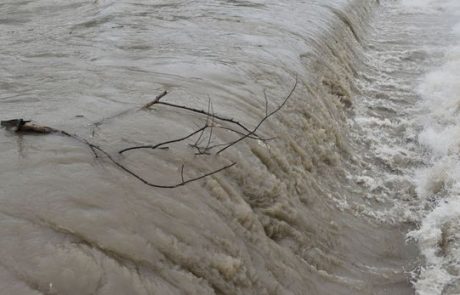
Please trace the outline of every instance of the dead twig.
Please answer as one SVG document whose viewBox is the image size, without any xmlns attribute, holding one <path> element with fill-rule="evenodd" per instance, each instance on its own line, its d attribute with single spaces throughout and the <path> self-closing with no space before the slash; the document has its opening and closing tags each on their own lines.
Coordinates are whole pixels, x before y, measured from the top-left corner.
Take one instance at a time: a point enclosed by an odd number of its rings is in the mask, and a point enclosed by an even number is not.
<svg viewBox="0 0 460 295">
<path fill-rule="evenodd" d="M 235 162 L 212 171 L 190 179 L 186 180 L 184 178 L 184 165 L 182 165 L 181 172 L 181 182 L 176 184 L 168 185 L 161 185 L 150 182 L 114 159 L 109 153 L 99 147 L 89 144 L 99 151 L 105 155 L 111 162 L 122 170 L 129 174 L 140 181 L 149 186 L 159 188 L 171 189 L 180 187 L 192 182 L 197 181 L 220 172 L 236 165 Z"/>
<path fill-rule="evenodd" d="M 276 113 L 282 108 L 283 108 L 289 99 L 293 94 L 296 88 L 297 88 L 298 80 L 297 76 L 296 75 L 295 83 L 289 93 L 284 100 L 276 109 L 269 113 L 268 114 L 267 108 L 268 110 L 268 103 L 266 103 L 266 114 L 264 118 L 259 122 L 255 128 L 246 134 L 242 136 L 238 139 L 228 144 L 223 148 L 219 150 L 216 154 L 220 154 L 221 153 L 245 139 L 254 134 L 266 120 Z"/>
<path fill-rule="evenodd" d="M 209 97 L 207 110 L 197 110 L 202 114 L 206 115 L 206 125 L 181 138 L 159 143 L 155 145 L 145 145 L 129 147 L 118 152 L 121 154 L 128 151 L 140 149 L 156 149 L 167 144 L 179 142 L 188 139 L 197 134 L 199 134 L 194 144 L 188 144 L 197 150 L 196 155 L 210 155 L 212 149 L 219 147 L 223 147 L 215 154 L 219 154 L 232 146 L 245 139 L 248 138 L 256 140 L 260 140 L 264 142 L 275 139 L 276 138 L 263 138 L 256 135 L 255 134 L 258 129 L 266 120 L 277 112 L 283 107 L 294 92 L 297 86 L 298 81 L 297 77 L 294 85 L 289 94 L 277 108 L 271 112 L 269 112 L 268 105 L 268 100 L 266 92 L 264 90 L 265 108 L 265 116 L 252 131 L 248 129 L 247 133 L 243 132 L 224 126 L 216 126 L 215 119 L 220 119 L 214 112 L 214 111 L 211 99 Z M 211 145 L 213 135 L 214 127 L 231 131 L 241 136 L 235 141 L 228 143 Z M 165 104 L 159 100 L 165 95 L 159 95 L 155 100 L 143 106 L 147 108 L 157 104 Z M 205 133 L 207 129 L 210 129 L 207 139 L 207 142 L 205 146 L 201 146 Z M 190 109 L 187 107 L 179 106 L 181 108 Z"/>
<path fill-rule="evenodd" d="M 149 145 L 135 146 L 123 149 L 117 153 L 122 154 L 128 151 L 139 149 L 156 149 L 160 148 L 165 145 L 178 142 L 183 141 L 201 132 L 210 126 L 206 125 L 195 131 L 185 136 L 178 139 L 171 140 L 163 142 L 153 145 Z"/>
<path fill-rule="evenodd" d="M 166 141 L 153 145 L 145 145 L 129 147 L 119 151 L 119 154 L 138 149 L 167 149 L 166 145 L 179 142 L 184 141 L 198 134 L 200 134 L 196 140 L 191 146 L 197 149 L 197 155 L 210 155 L 210 151 L 217 147 L 223 147 L 216 153 L 217 155 L 247 138 L 258 140 L 265 142 L 273 138 L 261 138 L 256 133 L 262 124 L 269 118 L 282 109 L 294 92 L 298 84 L 298 80 L 296 76 L 295 83 L 290 92 L 279 106 L 269 113 L 268 98 L 264 90 L 265 108 L 265 115 L 253 129 L 251 130 L 236 120 L 215 114 L 211 99 L 209 98 L 207 111 L 160 101 L 167 94 L 167 90 L 163 92 L 152 101 L 144 105 L 141 109 L 145 110 L 157 104 L 164 105 L 206 115 L 206 122 L 204 126 L 180 138 Z M 97 159 L 100 154 L 104 155 L 107 159 L 120 169 L 147 185 L 158 188 L 165 188 L 169 189 L 176 188 L 212 175 L 234 166 L 235 162 L 231 163 L 220 168 L 186 180 L 184 175 L 185 165 L 182 164 L 180 170 L 180 182 L 169 185 L 162 185 L 153 183 L 147 180 L 127 167 L 102 148 L 77 135 L 68 133 L 66 131 L 36 124 L 20 119 L 13 119 L 15 120 L 1 121 L 1 126 L 10 129 L 14 129 L 15 132 L 48 134 L 51 133 L 58 133 L 76 140 L 88 146 L 91 150 Z M 220 128 L 234 132 L 241 136 L 236 140 L 229 143 L 212 145 L 214 128 Z M 135 111 L 131 109 L 117 114 L 94 123 L 94 127 L 102 124 L 106 121 Z M 226 126 L 218 126 L 214 120 L 218 120 L 238 126 L 246 132 L 235 130 Z M 205 136 L 205 132 L 210 129 L 204 146 L 202 146 Z"/>
<path fill-rule="evenodd" d="M 68 137 L 70 137 L 88 146 L 92 152 L 95 157 L 95 158 L 99 158 L 99 157 L 96 150 L 101 150 L 101 148 L 91 143 L 85 139 L 77 135 L 68 133 L 66 131 L 60 130 L 59 129 L 59 133 Z"/>
<path fill-rule="evenodd" d="M 168 106 L 170 107 L 182 109 L 193 112 L 208 116 L 209 116 L 216 119 L 234 124 L 240 127 L 245 130 L 245 131 L 250 132 L 249 128 L 244 125 L 238 121 L 232 118 L 228 118 L 214 113 L 211 113 L 202 109 L 198 109 L 177 104 L 161 101 L 162 96 L 161 98 L 156 98 L 152 101 L 146 104 L 143 108 L 143 109 L 147 109 L 157 104 Z"/>
<path fill-rule="evenodd" d="M 184 175 L 184 166 L 182 163 L 181 170 L 181 182 L 175 184 L 169 185 L 162 185 L 153 183 L 147 180 L 131 170 L 113 158 L 110 154 L 100 147 L 93 144 L 84 139 L 78 137 L 70 136 L 75 138 L 89 146 L 93 152 L 98 151 L 105 155 L 111 162 L 119 168 L 132 176 L 147 185 L 152 187 L 170 189 L 177 188 L 185 185 L 192 182 L 200 180 L 212 175 L 216 174 L 220 172 L 236 165 L 236 163 L 234 162 L 230 164 L 209 172 L 196 177 L 185 180 Z"/>
<path fill-rule="evenodd" d="M 56 133 L 76 140 L 84 144 L 90 148 L 96 158 L 98 158 L 98 152 L 107 157 L 115 166 L 124 171 L 145 184 L 152 187 L 170 189 L 177 188 L 192 182 L 200 180 L 207 177 L 218 173 L 235 165 L 235 162 L 224 166 L 220 168 L 189 179 L 185 179 L 184 172 L 185 166 L 182 164 L 180 173 L 181 181 L 178 183 L 170 185 L 162 185 L 153 183 L 148 181 L 112 157 L 112 155 L 99 146 L 94 144 L 83 138 L 75 134 L 71 134 L 65 131 L 41 125 L 35 124 L 30 121 L 26 121 L 22 119 L 13 119 L 15 120 L 1 121 L 1 126 L 10 129 L 15 128 L 14 132 L 19 133 L 30 133 L 45 134 Z M 160 148 L 161 145 L 167 144 L 167 142 L 158 144 L 156 148 Z M 185 139 L 176 140 L 170 141 L 170 143 L 183 140 Z M 194 131 L 195 134 L 202 130 Z M 208 128 L 206 124 L 203 128 Z M 193 136 L 192 134 L 187 137 Z"/>
<path fill-rule="evenodd" d="M 206 123 L 209 127 L 209 132 L 206 146 L 201 146 L 201 143 L 206 130 L 203 130 L 199 137 L 194 144 L 189 145 L 197 150 L 197 153 L 194 155 L 210 155 L 209 151 L 209 147 L 212 140 L 213 134 L 213 130 L 215 123 L 215 119 L 212 115 L 214 114 L 214 111 L 211 99 L 209 96 L 208 105 L 208 111 L 207 111 L 210 115 L 209 114 L 206 118 Z"/>
<path fill-rule="evenodd" d="M 156 96 L 154 100 L 146 104 L 141 108 L 143 109 L 147 109 L 153 105 L 154 104 L 158 103 L 161 99 L 162 98 L 168 94 L 168 93 L 169 92 L 165 91 L 163 92 L 157 96 Z"/>
<path fill-rule="evenodd" d="M 195 142 L 196 143 L 189 146 L 196 148 L 198 151 L 198 153 L 201 153 L 199 146 L 200 145 L 206 129 L 204 129 L 200 134 L 200 135 Z M 206 126 L 207 124 L 209 127 L 210 116 L 211 102 L 211 98 L 209 96 L 208 103 L 208 109 L 207 113 L 210 114 L 206 116 Z"/>
</svg>

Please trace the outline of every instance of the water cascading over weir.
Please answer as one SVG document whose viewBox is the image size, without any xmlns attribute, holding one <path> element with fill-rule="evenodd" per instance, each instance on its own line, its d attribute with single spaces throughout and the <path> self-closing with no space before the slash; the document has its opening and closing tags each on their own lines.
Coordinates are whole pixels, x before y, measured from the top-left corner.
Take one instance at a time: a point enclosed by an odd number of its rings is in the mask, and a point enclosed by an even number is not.
<svg viewBox="0 0 460 295">
<path fill-rule="evenodd" d="M 361 166 L 348 121 L 354 111 L 354 98 L 360 90 L 355 81 L 365 79 L 368 21 L 379 1 L 370 0 L 246 1 L 233 0 L 165 1 L 76 1 L 57 4 L 47 0 L 10 2 L 0 5 L 12 20 L 6 21 L 0 39 L 9 49 L 3 52 L 6 72 L 3 86 L 10 94 L 21 93 L 17 101 L 0 110 L 3 119 L 13 114 L 74 134 L 96 145 L 148 182 L 168 186 L 235 163 L 232 167 L 176 188 L 151 187 L 118 167 L 102 153 L 96 159 L 86 144 L 61 135 L 31 136 L 2 135 L 0 143 L 3 153 L 0 196 L 1 240 L 0 284 L 7 294 L 312 294 L 383 294 L 383 290 L 410 294 L 409 275 L 400 271 L 417 254 L 404 243 L 404 232 L 395 226 L 378 223 L 356 214 L 363 199 L 362 188 L 349 179 Z M 283 106 L 245 138 L 218 154 L 219 145 L 234 141 L 247 132 L 231 123 L 197 113 L 160 104 L 139 109 L 164 91 L 168 93 L 160 101 L 207 111 L 236 121 L 253 130 L 269 112 Z M 196 143 L 199 133 L 183 142 L 169 144 L 162 149 L 132 150 L 121 155 L 117 152 L 130 146 L 149 145 L 184 137 L 207 122 L 214 125 L 201 134 L 214 150 L 197 155 L 197 148 L 182 143 Z M 111 118 L 130 109 L 135 111 Z"/>
</svg>

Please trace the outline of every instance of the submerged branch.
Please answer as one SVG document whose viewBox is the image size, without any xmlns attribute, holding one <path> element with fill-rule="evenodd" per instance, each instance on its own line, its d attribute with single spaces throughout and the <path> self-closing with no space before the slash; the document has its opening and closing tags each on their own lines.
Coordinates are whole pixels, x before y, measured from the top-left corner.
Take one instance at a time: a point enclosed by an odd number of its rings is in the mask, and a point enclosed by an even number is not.
<svg viewBox="0 0 460 295">
<path fill-rule="evenodd" d="M 30 121 L 26 121 L 22 119 L 13 119 L 15 120 L 1 121 L 1 126 L 9 130 L 14 129 L 14 133 L 20 133 L 51 134 L 53 133 L 62 135 L 73 139 L 88 146 L 96 158 L 98 158 L 98 152 L 103 154 L 105 156 L 115 165 L 120 169 L 124 171 L 145 184 L 153 187 L 171 189 L 180 187 L 195 181 L 197 181 L 212 175 L 216 174 L 237 164 L 234 162 L 220 168 L 189 179 L 185 179 L 184 174 L 184 164 L 182 164 L 180 173 L 181 181 L 175 184 L 165 185 L 156 184 L 148 181 L 144 178 L 134 172 L 118 161 L 109 153 L 102 148 L 75 134 L 68 133 L 67 131 L 53 128 L 47 126 L 35 124 Z M 202 130 L 198 130 L 191 134 L 179 140 L 170 141 L 170 143 L 183 140 L 187 137 L 190 137 Z M 160 146 L 168 143 L 169 142 L 165 142 L 157 145 L 155 148 L 160 148 Z M 210 126 L 206 125 L 200 129 L 208 128 Z"/>
<path fill-rule="evenodd" d="M 157 104 L 165 105 L 171 107 L 181 109 L 200 114 L 205 115 L 206 119 L 204 126 L 182 137 L 151 145 L 132 146 L 121 150 L 117 153 L 122 154 L 129 151 L 141 149 L 167 149 L 166 145 L 184 141 L 198 134 L 199 134 L 194 144 L 189 145 L 197 150 L 197 155 L 210 155 L 213 148 L 223 147 L 214 154 L 219 154 L 247 138 L 265 142 L 274 138 L 262 138 L 255 133 L 265 121 L 282 109 L 294 93 L 298 83 L 298 78 L 296 77 L 295 84 L 279 106 L 269 113 L 268 98 L 264 90 L 265 108 L 265 115 L 253 129 L 250 129 L 235 119 L 222 116 L 215 114 L 211 99 L 209 99 L 207 110 L 198 109 L 161 101 L 164 96 L 167 95 L 167 91 L 162 92 L 152 101 L 137 109 L 130 109 L 94 123 L 94 126 L 98 126 L 107 121 L 135 111 L 146 110 Z M 21 119 L 12 119 L 14 120 L 1 121 L 1 126 L 18 133 L 25 133 L 46 134 L 55 133 L 72 138 L 88 146 L 96 158 L 101 154 L 120 169 L 147 185 L 153 187 L 170 189 L 180 187 L 195 181 L 197 181 L 235 166 L 235 161 L 222 167 L 188 179 L 184 175 L 185 165 L 182 164 L 180 170 L 180 181 L 174 184 L 167 185 L 157 184 L 149 181 L 126 166 L 116 159 L 108 152 L 99 146 L 92 143 L 86 139 L 75 134 L 71 134 L 66 131 L 32 123 Z M 228 130 L 239 135 L 239 138 L 233 142 L 213 145 L 214 128 Z M 216 124 L 216 120 L 233 124 L 231 127 Z M 232 129 L 236 125 L 244 130 L 238 130 Z"/>
</svg>

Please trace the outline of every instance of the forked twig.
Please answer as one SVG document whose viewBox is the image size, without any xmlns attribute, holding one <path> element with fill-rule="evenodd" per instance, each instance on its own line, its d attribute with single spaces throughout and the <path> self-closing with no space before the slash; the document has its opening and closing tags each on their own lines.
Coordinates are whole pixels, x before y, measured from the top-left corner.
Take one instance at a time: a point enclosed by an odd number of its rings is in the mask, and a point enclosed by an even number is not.
<svg viewBox="0 0 460 295">
<path fill-rule="evenodd" d="M 98 158 L 98 152 L 104 155 L 115 165 L 122 170 L 149 186 L 159 188 L 171 189 L 183 186 L 187 184 L 207 177 L 220 172 L 237 164 L 235 162 L 193 178 L 185 179 L 184 174 L 184 163 L 181 167 L 181 181 L 178 183 L 170 185 L 162 185 L 153 183 L 148 181 L 122 164 L 111 156 L 109 153 L 102 148 L 75 134 L 71 134 L 66 131 L 32 123 L 31 123 L 22 119 L 13 119 L 15 120 L 2 121 L 0 125 L 16 133 L 20 133 L 49 134 L 51 133 L 58 134 L 74 139 L 88 146 L 91 150 L 96 158 Z M 168 143 L 164 143 L 157 145 L 157 148 Z M 181 141 L 179 140 L 173 140 L 171 142 Z M 207 128 L 207 125 L 201 128 Z M 194 133 L 200 132 L 200 129 Z"/>
<path fill-rule="evenodd" d="M 266 109 L 266 116 L 259 122 L 255 128 L 246 134 L 242 136 L 238 139 L 230 143 L 223 148 L 219 150 L 216 154 L 219 154 L 223 152 L 229 148 L 245 139 L 254 134 L 265 121 L 280 110 L 287 102 L 289 99 L 293 94 L 296 88 L 298 83 L 298 79 L 296 75 L 296 77 L 295 84 L 287 96 L 284 100 L 276 109 L 269 113 Z M 268 104 L 266 104 L 266 108 L 268 108 Z"/>
<path fill-rule="evenodd" d="M 245 131 L 250 132 L 249 128 L 244 125 L 238 121 L 232 118 L 228 118 L 214 113 L 211 113 L 202 109 L 198 109 L 172 103 L 166 102 L 161 101 L 161 97 L 158 99 L 156 98 L 152 101 L 146 104 L 143 108 L 143 109 L 147 109 L 153 106 L 154 105 L 159 104 L 175 108 L 183 109 L 189 111 L 193 112 L 212 117 L 216 119 L 234 124 L 240 127 L 245 130 Z"/>
<path fill-rule="evenodd" d="M 167 90 L 163 92 L 152 101 L 144 105 L 141 109 L 148 109 L 154 105 L 159 104 L 186 110 L 204 115 L 206 115 L 206 122 L 204 126 L 180 138 L 163 142 L 153 145 L 146 145 L 129 147 L 119 151 L 119 155 L 128 151 L 140 149 L 158 149 L 162 148 L 166 145 L 183 141 L 188 139 L 200 133 L 200 135 L 192 146 L 198 150 L 198 155 L 209 155 L 212 149 L 223 146 L 216 154 L 219 154 L 247 138 L 265 141 L 272 140 L 259 137 L 256 133 L 262 124 L 269 118 L 283 108 L 296 89 L 298 81 L 296 76 L 295 84 L 287 96 L 277 108 L 270 112 L 268 109 L 268 100 L 266 92 L 264 90 L 265 108 L 265 115 L 253 129 L 251 130 L 236 120 L 215 114 L 211 99 L 208 100 L 208 111 L 160 101 L 167 94 Z M 55 129 L 50 127 L 39 125 L 20 119 L 13 119 L 15 120 L 2 121 L 0 126 L 10 129 L 15 129 L 15 132 L 28 132 L 44 134 L 57 133 L 74 139 L 88 146 L 91 150 L 97 159 L 100 153 L 107 157 L 115 166 L 147 185 L 158 188 L 165 188 L 170 189 L 180 187 L 192 182 L 199 180 L 220 172 L 236 165 L 235 161 L 218 169 L 217 169 L 189 179 L 186 179 L 184 175 L 185 165 L 182 164 L 180 170 L 180 182 L 170 185 L 163 185 L 152 183 L 130 169 L 118 161 L 109 153 L 102 148 L 77 135 L 69 133 L 63 130 Z M 220 128 L 234 132 L 241 136 L 236 140 L 229 143 L 211 145 L 212 141 L 214 128 Z M 106 121 L 129 113 L 136 110 L 130 109 L 94 123 L 94 127 L 102 124 Z M 246 132 L 239 131 L 225 126 L 220 126 L 215 123 L 215 119 L 239 126 Z M 205 133 L 208 128 L 210 129 L 205 146 L 201 146 Z"/>
<path fill-rule="evenodd" d="M 208 125 L 210 130 L 208 135 L 207 136 L 207 142 L 206 146 L 201 146 L 201 144 L 205 131 L 202 132 L 199 137 L 194 144 L 189 145 L 197 150 L 197 153 L 194 155 L 210 155 L 209 148 L 211 144 L 213 135 L 213 131 L 215 124 L 215 118 L 211 115 L 212 116 L 207 116 L 206 120 L 207 124 Z M 214 114 L 214 110 L 212 102 L 210 97 L 209 96 L 208 107 L 208 113 L 210 114 Z"/>
<path fill-rule="evenodd" d="M 194 144 L 190 145 L 190 146 L 195 148 L 197 149 L 199 154 L 201 153 L 199 146 L 200 145 L 205 132 L 205 130 L 203 130 L 200 135 L 197 139 Z M 210 114 L 211 106 L 211 100 L 209 96 L 208 105 L 208 109 L 207 113 Z M 207 115 L 206 118 L 206 125 L 210 126 L 209 125 L 210 119 L 210 115 Z"/>
<path fill-rule="evenodd" d="M 162 98 L 167 95 L 167 93 L 169 92 L 165 91 L 163 92 L 157 96 L 156 96 L 154 100 L 146 104 L 141 108 L 143 109 L 147 109 L 153 105 L 154 104 L 158 103 L 161 99 Z"/>
<path fill-rule="evenodd" d="M 117 153 L 122 154 L 128 151 L 139 149 L 157 149 L 165 145 L 178 142 L 183 141 L 201 132 L 210 126 L 206 125 L 195 131 L 185 136 L 178 139 L 171 140 L 163 142 L 153 145 L 149 145 L 135 146 L 123 149 Z"/>
<path fill-rule="evenodd" d="M 192 182 L 202 179 L 220 172 L 236 165 L 236 162 L 232 162 L 231 164 L 224 166 L 220 168 L 196 177 L 185 180 L 183 175 L 184 165 L 182 165 L 181 172 L 181 182 L 176 184 L 170 185 L 161 185 L 150 182 L 114 159 L 111 155 L 99 147 L 97 146 L 92 146 L 96 149 L 102 153 L 114 164 L 122 170 L 129 174 L 140 181 L 149 186 L 159 188 L 171 189 L 180 187 Z"/>
</svg>

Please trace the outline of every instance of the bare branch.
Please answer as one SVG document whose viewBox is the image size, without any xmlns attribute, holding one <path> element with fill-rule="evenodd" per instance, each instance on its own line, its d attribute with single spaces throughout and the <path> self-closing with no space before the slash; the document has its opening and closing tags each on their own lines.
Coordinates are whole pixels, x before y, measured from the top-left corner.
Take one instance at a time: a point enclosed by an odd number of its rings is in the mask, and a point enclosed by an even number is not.
<svg viewBox="0 0 460 295">
<path fill-rule="evenodd" d="M 115 165 L 119 168 L 132 176 L 147 185 L 152 187 L 170 189 L 177 188 L 185 185 L 192 182 L 197 181 L 227 169 L 235 165 L 235 162 L 199 176 L 185 180 L 184 175 L 184 166 L 182 163 L 181 172 L 181 182 L 176 184 L 170 185 L 162 185 L 151 183 L 116 160 L 107 152 L 102 148 L 91 143 L 86 140 L 75 135 L 71 135 L 64 131 L 62 134 L 69 136 L 89 146 L 91 150 L 95 153 L 95 149 L 103 154 Z"/>
<path fill-rule="evenodd" d="M 153 105 L 159 102 L 161 99 L 162 98 L 168 94 L 168 93 L 169 92 L 165 91 L 163 92 L 157 96 L 156 96 L 154 100 L 146 104 L 141 108 L 143 109 L 147 109 L 151 107 Z"/>
<path fill-rule="evenodd" d="M 190 146 L 195 147 L 196 147 L 200 153 L 200 151 L 199 146 L 204 135 L 205 131 L 205 129 L 204 128 L 200 135 L 195 142 L 196 143 Z M 209 125 L 210 115 L 211 102 L 211 98 L 209 96 L 208 105 L 208 112 L 207 110 L 208 115 L 206 117 L 206 125 L 210 126 Z"/>
<path fill-rule="evenodd" d="M 185 106 L 175 104 L 161 101 L 159 101 L 154 104 L 153 105 L 157 104 L 169 106 L 170 107 L 182 109 L 201 114 L 213 117 L 219 120 L 231 123 L 236 125 L 248 132 L 250 132 L 250 130 L 245 126 L 241 123 L 232 118 L 228 118 L 220 115 L 214 114 L 212 114 L 206 111 L 201 109 L 197 109 Z"/>
<path fill-rule="evenodd" d="M 107 118 L 93 124 L 96 127 L 107 121 L 138 110 L 146 110 L 155 105 L 159 104 L 181 109 L 204 115 L 206 116 L 206 122 L 204 126 L 180 138 L 166 141 L 153 145 L 145 145 L 129 147 L 119 151 L 119 154 L 138 149 L 169 149 L 166 145 L 179 142 L 184 141 L 198 134 L 200 134 L 192 146 L 198 150 L 197 155 L 210 155 L 211 150 L 218 147 L 223 147 L 215 154 L 220 154 L 234 145 L 247 138 L 259 140 L 265 142 L 274 138 L 261 138 L 256 133 L 262 124 L 273 115 L 282 109 L 294 92 L 298 84 L 298 80 L 296 76 L 295 84 L 290 92 L 281 104 L 274 110 L 269 113 L 269 105 L 266 91 L 264 91 L 265 107 L 265 115 L 253 129 L 251 130 L 236 120 L 215 114 L 211 99 L 209 97 L 207 111 L 203 110 L 161 101 L 164 96 L 167 95 L 167 91 L 162 92 L 152 101 L 146 104 L 140 109 L 130 109 Z M 55 129 L 50 127 L 39 125 L 20 119 L 1 121 L 1 126 L 23 133 L 30 132 L 43 134 L 56 133 L 72 138 L 88 146 L 91 150 L 96 158 L 103 154 L 107 159 L 120 169 L 147 185 L 153 187 L 170 189 L 180 187 L 192 182 L 196 181 L 220 172 L 236 165 L 234 162 L 217 169 L 189 179 L 185 178 L 185 165 L 182 164 L 180 170 L 180 182 L 169 185 L 156 184 L 149 181 L 127 167 L 102 148 L 75 134 L 71 134 L 63 130 Z M 229 143 L 212 145 L 214 133 L 214 128 L 218 128 L 231 131 L 241 136 L 236 140 Z M 238 126 L 244 130 L 236 130 L 229 127 L 216 124 L 216 120 L 218 120 Z M 211 129 L 206 133 L 208 128 Z M 208 136 L 206 140 L 204 136 Z"/>
<path fill-rule="evenodd" d="M 63 135 L 69 137 L 70 137 L 78 141 L 87 145 L 91 150 L 95 157 L 95 158 L 99 158 L 99 157 L 96 150 L 101 149 L 97 146 L 96 146 L 85 139 L 77 135 L 68 133 L 68 132 L 61 130 L 58 131 L 58 132 Z"/>
<path fill-rule="evenodd" d="M 168 141 L 159 143 L 155 145 L 147 145 L 130 147 L 119 151 L 119 154 L 121 154 L 128 151 L 139 149 L 157 149 L 164 145 L 179 142 L 185 140 L 208 128 L 208 126 L 206 125 L 201 128 L 181 138 Z"/>
<path fill-rule="evenodd" d="M 226 150 L 232 146 L 240 142 L 245 139 L 254 134 L 265 121 L 280 110 L 286 104 L 289 99 L 293 94 L 296 88 L 298 83 L 298 79 L 296 75 L 295 85 L 294 83 L 294 85 L 290 92 L 281 104 L 274 110 L 266 115 L 257 125 L 253 130 L 242 136 L 238 139 L 232 142 L 223 148 L 219 150 L 216 154 L 219 154 Z"/>
<path fill-rule="evenodd" d="M 187 180 L 183 180 L 179 183 L 171 185 L 161 185 L 152 183 L 148 181 L 134 172 L 129 169 L 117 161 L 108 153 L 98 147 L 94 147 L 101 152 L 114 164 L 122 170 L 134 177 L 145 184 L 152 187 L 170 189 L 177 188 L 183 186 L 187 184 L 207 177 L 220 172 L 236 165 L 236 163 L 234 162 L 228 165 L 222 167 L 218 169 Z"/>
</svg>

